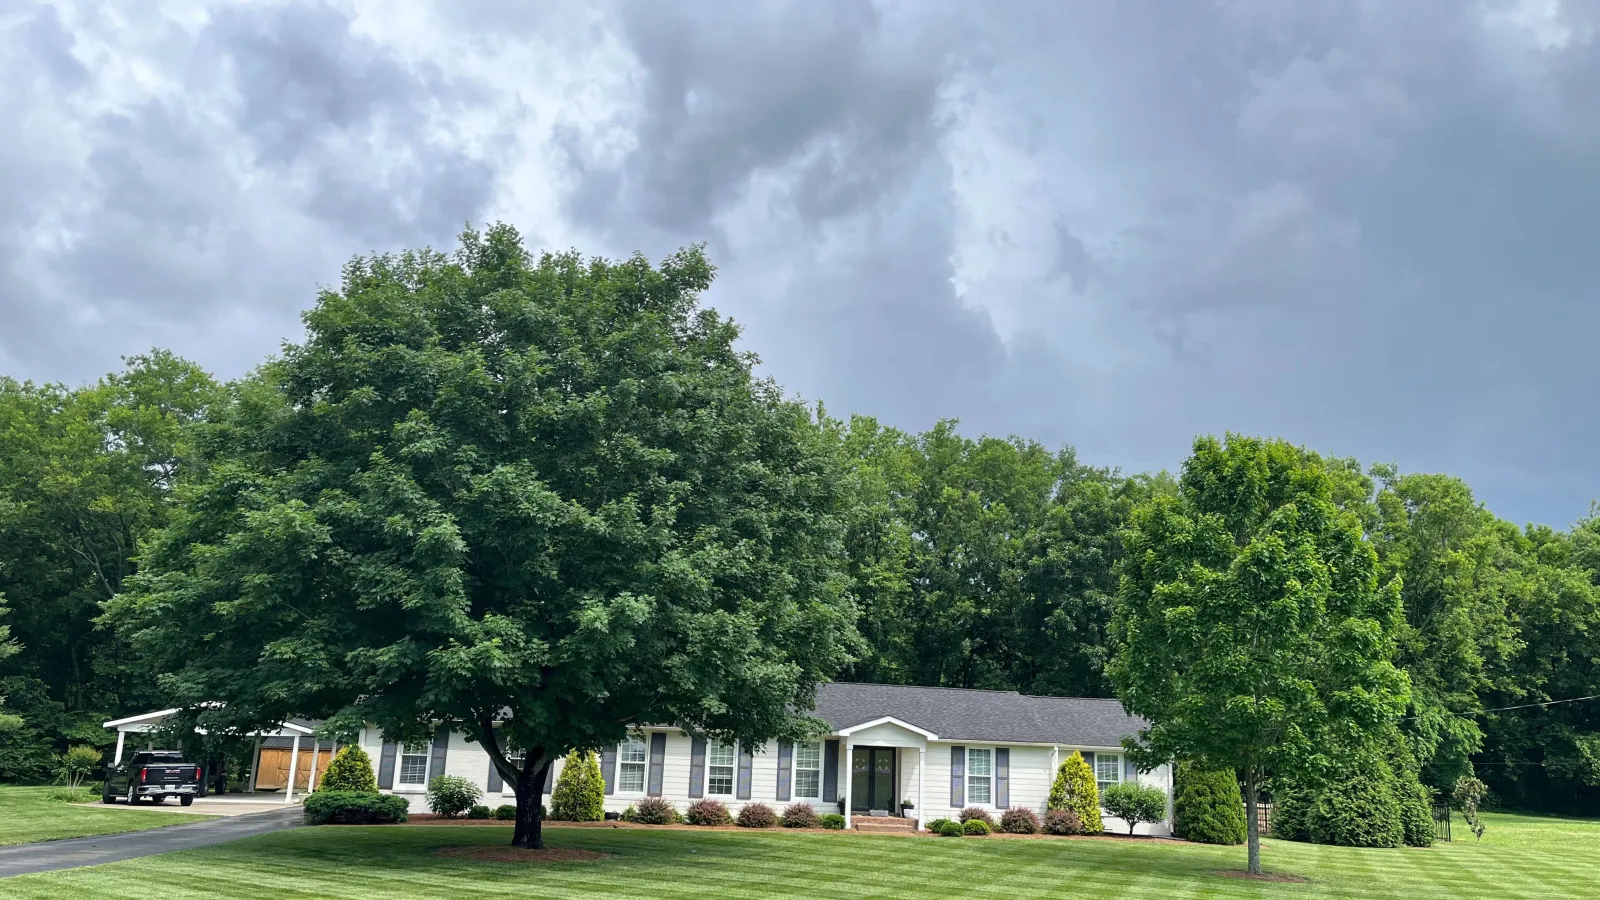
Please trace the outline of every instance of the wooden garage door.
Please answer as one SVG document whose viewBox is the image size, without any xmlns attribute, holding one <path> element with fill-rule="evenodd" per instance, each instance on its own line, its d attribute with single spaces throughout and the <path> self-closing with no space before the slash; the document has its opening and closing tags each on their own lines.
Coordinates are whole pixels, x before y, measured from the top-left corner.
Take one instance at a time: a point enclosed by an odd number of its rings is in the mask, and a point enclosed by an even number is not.
<svg viewBox="0 0 1600 900">
<path fill-rule="evenodd" d="M 288 748 L 261 748 L 256 787 L 261 790 L 281 790 L 288 780 L 292 750 Z M 300 792 L 308 789 L 311 772 L 312 750 L 302 749 L 299 754 L 294 788 Z M 330 754 L 325 751 L 320 754 L 318 762 L 319 769 L 327 765 Z"/>
</svg>

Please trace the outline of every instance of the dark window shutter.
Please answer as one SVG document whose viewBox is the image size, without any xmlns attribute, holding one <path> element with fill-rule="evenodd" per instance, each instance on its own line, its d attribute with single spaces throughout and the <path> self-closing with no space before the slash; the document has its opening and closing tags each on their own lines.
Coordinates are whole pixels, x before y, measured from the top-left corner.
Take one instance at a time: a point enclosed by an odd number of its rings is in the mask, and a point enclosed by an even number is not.
<svg viewBox="0 0 1600 900">
<path fill-rule="evenodd" d="M 994 805 L 999 808 L 1009 808 L 1010 804 L 1009 795 L 1009 748 L 996 748 L 994 752 Z"/>
<path fill-rule="evenodd" d="M 751 748 L 740 742 L 736 775 L 736 799 L 746 800 L 751 799 L 753 760 L 753 754 Z"/>
<path fill-rule="evenodd" d="M 651 735 L 649 750 L 649 761 L 647 791 L 647 795 L 657 797 L 662 796 L 664 760 L 667 735 L 663 732 L 656 732 Z"/>
<path fill-rule="evenodd" d="M 693 737 L 691 746 L 689 798 L 702 798 L 705 781 L 705 764 L 707 752 L 707 740 L 702 737 Z"/>
<path fill-rule="evenodd" d="M 556 761 L 552 759 L 546 769 L 546 777 L 542 789 L 544 794 L 548 794 L 553 792 L 556 765 Z"/>
<path fill-rule="evenodd" d="M 394 742 L 385 740 L 381 747 L 378 780 L 380 789 L 393 789 L 396 764 L 397 746 Z"/>
<path fill-rule="evenodd" d="M 1132 759 L 1125 755 L 1124 758 L 1124 780 L 1129 781 L 1133 781 L 1137 779 L 1138 771 L 1136 766 Z"/>
<path fill-rule="evenodd" d="M 793 744 L 787 741 L 783 741 L 778 743 L 777 780 L 776 799 L 780 801 L 789 801 L 791 796 L 791 783 Z"/>
<path fill-rule="evenodd" d="M 967 749 L 963 746 L 957 745 L 951 747 L 950 777 L 951 781 L 950 805 L 954 808 L 962 808 L 965 804 L 965 754 Z"/>
<path fill-rule="evenodd" d="M 429 780 L 445 774 L 447 754 L 450 732 L 447 726 L 440 726 L 436 731 L 432 744 L 432 749 L 429 767 Z"/>
<path fill-rule="evenodd" d="M 601 766 L 605 795 L 613 794 L 615 787 L 615 777 L 617 754 L 617 746 L 613 745 L 605 748 L 602 753 Z"/>
<path fill-rule="evenodd" d="M 823 784 L 822 789 L 824 802 L 836 802 L 838 798 L 837 786 L 839 770 L 840 740 L 827 740 L 825 744 L 825 750 L 823 760 Z"/>
</svg>

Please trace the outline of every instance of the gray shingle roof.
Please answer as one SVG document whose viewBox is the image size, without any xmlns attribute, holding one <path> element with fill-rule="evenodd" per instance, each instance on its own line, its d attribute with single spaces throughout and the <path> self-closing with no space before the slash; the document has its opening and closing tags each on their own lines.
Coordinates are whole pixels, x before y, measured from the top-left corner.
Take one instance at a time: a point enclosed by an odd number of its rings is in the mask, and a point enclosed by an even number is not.
<svg viewBox="0 0 1600 900">
<path fill-rule="evenodd" d="M 830 683 L 820 687 L 815 713 L 835 731 L 890 716 L 939 735 L 940 740 L 1061 744 L 1076 747 L 1114 747 L 1146 725 L 1145 720 L 1127 714 L 1118 700 L 1027 696 L 1016 692 L 851 683 Z"/>
</svg>

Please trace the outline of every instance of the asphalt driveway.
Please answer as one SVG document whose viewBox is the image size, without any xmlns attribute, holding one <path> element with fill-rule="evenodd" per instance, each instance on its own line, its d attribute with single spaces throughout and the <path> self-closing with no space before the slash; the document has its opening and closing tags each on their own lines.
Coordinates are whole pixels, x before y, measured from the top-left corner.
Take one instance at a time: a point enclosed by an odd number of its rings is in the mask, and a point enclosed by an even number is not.
<svg viewBox="0 0 1600 900">
<path fill-rule="evenodd" d="M 220 818 L 191 824 L 166 826 L 143 831 L 48 841 L 0 847 L 0 878 L 96 865 L 182 850 L 205 847 L 298 826 L 302 821 L 302 809 L 298 805 L 281 809 Z"/>
</svg>

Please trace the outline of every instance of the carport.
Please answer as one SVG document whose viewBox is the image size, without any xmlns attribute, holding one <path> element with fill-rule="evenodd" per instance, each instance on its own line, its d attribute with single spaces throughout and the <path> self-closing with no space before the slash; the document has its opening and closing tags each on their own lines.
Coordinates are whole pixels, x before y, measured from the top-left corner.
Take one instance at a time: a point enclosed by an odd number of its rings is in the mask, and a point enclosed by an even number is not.
<svg viewBox="0 0 1600 900">
<path fill-rule="evenodd" d="M 281 783 L 284 790 L 283 803 L 287 804 L 293 801 L 298 781 L 303 781 L 303 790 L 315 790 L 321 752 L 327 748 L 329 761 L 338 748 L 337 742 L 320 742 L 313 737 L 317 723 L 309 720 L 288 720 L 268 728 L 243 735 L 254 740 L 247 792 L 255 793 L 266 774 L 262 766 L 265 753 L 272 768 L 270 789 L 277 789 L 280 765 L 279 760 L 286 755 L 287 772 Z M 104 722 L 102 726 L 116 731 L 118 736 L 112 765 L 121 764 L 128 734 L 139 735 L 159 731 L 171 717 L 181 711 L 177 707 Z M 309 773 L 302 780 L 300 766 L 303 753 L 309 753 Z M 156 749 L 151 741 L 146 739 L 146 750 Z"/>
</svg>

